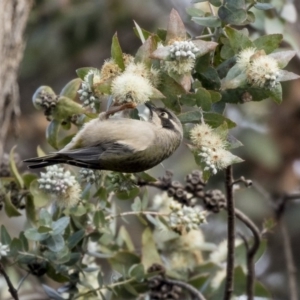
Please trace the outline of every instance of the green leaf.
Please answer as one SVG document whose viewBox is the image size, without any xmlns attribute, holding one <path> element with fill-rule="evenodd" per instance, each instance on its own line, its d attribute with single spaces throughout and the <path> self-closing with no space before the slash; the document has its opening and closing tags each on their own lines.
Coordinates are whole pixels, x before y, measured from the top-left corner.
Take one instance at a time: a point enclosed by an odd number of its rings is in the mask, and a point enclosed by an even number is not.
<svg viewBox="0 0 300 300">
<path fill-rule="evenodd" d="M 41 233 L 47 233 L 52 232 L 52 228 L 47 226 L 41 225 L 43 226 L 39 226 L 38 228 L 38 232 Z"/>
<path fill-rule="evenodd" d="M 208 27 L 213 27 L 213 28 L 222 26 L 221 25 L 221 21 L 219 17 L 213 16 L 210 16 L 206 17 L 192 17 L 192 21 L 193 21 L 197 24 Z"/>
<path fill-rule="evenodd" d="M 53 264 L 48 264 L 47 267 L 47 276 L 57 282 L 62 283 L 69 282 L 70 280 L 70 278 L 58 272 L 57 271 L 52 265 Z"/>
<path fill-rule="evenodd" d="M 112 40 L 111 52 L 111 56 L 114 60 L 117 65 L 118 65 L 121 70 L 123 70 L 125 69 L 125 65 L 124 63 L 122 49 L 121 49 L 117 35 L 117 33 L 115 33 Z"/>
<path fill-rule="evenodd" d="M 54 120 L 51 121 L 46 130 L 46 137 L 47 141 L 53 148 L 57 150 L 58 148 L 57 142 L 58 132 L 60 127 L 60 123 L 59 121 L 54 119 Z"/>
<path fill-rule="evenodd" d="M 37 241 L 42 241 L 48 238 L 49 236 L 49 234 L 47 233 L 39 233 L 37 228 L 28 228 L 24 233 L 25 237 L 30 240 Z"/>
<path fill-rule="evenodd" d="M 287 65 L 291 59 L 295 56 L 297 52 L 295 51 L 290 50 L 288 51 L 280 51 L 273 53 L 269 54 L 270 57 L 274 58 L 277 62 L 280 69 L 282 69 L 287 66 Z"/>
<path fill-rule="evenodd" d="M 204 17 L 205 13 L 204 11 L 198 8 L 194 7 L 189 7 L 185 9 L 187 10 L 186 11 L 188 14 L 189 15 L 193 17 Z"/>
<path fill-rule="evenodd" d="M 165 29 L 158 28 L 156 32 L 161 41 L 165 41 L 166 40 L 167 32 Z"/>
<path fill-rule="evenodd" d="M 222 6 L 221 6 L 218 11 L 218 15 L 223 22 L 234 25 L 242 25 L 245 21 L 247 18 L 247 11 L 244 9 L 238 9 L 231 7 L 226 6 L 226 4 Z"/>
<path fill-rule="evenodd" d="M 47 237 L 46 243 L 47 247 L 52 251 L 54 252 L 58 252 L 60 251 L 64 248 L 65 244 L 65 243 L 64 239 L 62 235 L 58 234 L 59 235 L 53 235 L 48 238 Z"/>
<path fill-rule="evenodd" d="M 48 226 L 52 226 L 52 215 L 46 210 L 48 209 L 43 208 L 40 210 L 39 217 L 39 224 L 42 225 Z"/>
<path fill-rule="evenodd" d="M 9 234 L 4 225 L 1 225 L 1 243 L 5 245 L 9 245 L 11 242 L 11 238 Z"/>
<path fill-rule="evenodd" d="M 279 83 L 277 84 L 276 84 L 275 88 L 274 88 L 269 91 L 269 95 L 274 101 L 275 102 L 278 104 L 280 104 L 282 101 L 282 87 L 280 83 Z"/>
<path fill-rule="evenodd" d="M 138 36 L 140 39 L 142 43 L 144 43 L 146 39 L 150 36 L 151 36 L 151 33 L 146 31 L 147 30 L 144 30 L 134 21 L 135 26 L 134 31 Z"/>
<path fill-rule="evenodd" d="M 195 110 L 180 114 L 179 113 L 178 117 L 182 124 L 191 123 L 200 123 L 202 115 L 199 110 Z"/>
<path fill-rule="evenodd" d="M 25 188 L 29 189 L 30 185 L 33 180 L 37 179 L 37 175 L 32 173 L 26 173 L 22 175 L 22 177 L 24 184 Z"/>
<path fill-rule="evenodd" d="M 22 249 L 24 249 L 24 251 L 28 251 L 29 250 L 29 246 L 27 238 L 25 236 L 23 231 L 21 231 L 19 235 L 19 238 L 22 244 Z"/>
<path fill-rule="evenodd" d="M 209 0 L 209 1 L 213 6 L 218 7 L 222 5 L 222 4 L 221 0 Z"/>
<path fill-rule="evenodd" d="M 74 233 L 68 238 L 67 243 L 68 246 L 71 250 L 84 238 L 85 234 L 85 230 L 83 229 L 80 230 Z"/>
<path fill-rule="evenodd" d="M 17 217 L 22 215 L 11 201 L 11 193 L 9 192 L 10 193 L 6 193 L 4 197 L 4 202 L 6 215 L 9 217 Z"/>
<path fill-rule="evenodd" d="M 123 191 L 118 191 L 116 192 L 116 196 L 121 200 L 126 200 L 135 198 L 139 193 L 140 191 L 139 187 L 133 187 L 132 189 Z"/>
<path fill-rule="evenodd" d="M 89 67 L 82 67 L 84 68 L 80 68 L 76 70 L 76 72 L 79 78 L 83 80 L 84 80 L 85 76 L 89 73 L 89 71 L 93 70 L 91 71 L 95 71 L 99 70 L 97 68 Z"/>
<path fill-rule="evenodd" d="M 220 93 L 212 90 L 208 90 L 209 94 L 210 92 L 211 102 L 214 103 L 215 103 L 221 100 L 222 96 Z"/>
<path fill-rule="evenodd" d="M 65 216 L 52 223 L 53 234 L 56 235 L 63 234 L 66 228 L 69 224 L 70 220 L 70 218 Z"/>
<path fill-rule="evenodd" d="M 126 247 L 128 251 L 133 252 L 135 251 L 134 243 L 133 242 L 130 235 L 127 230 L 125 226 L 121 226 L 121 227 L 118 234 L 118 239 L 120 239 L 124 242 Z"/>
<path fill-rule="evenodd" d="M 10 248 L 9 246 L 10 250 L 10 256 L 15 257 L 19 251 L 22 251 L 22 243 L 19 239 L 15 238 L 14 237 L 11 243 L 10 244 Z"/>
<path fill-rule="evenodd" d="M 212 105 L 210 93 L 205 89 L 203 88 L 198 88 L 196 94 L 195 93 L 196 98 L 196 102 L 197 106 L 202 108 L 202 110 L 207 111 L 209 111 L 211 108 L 211 103 Z"/>
<path fill-rule="evenodd" d="M 157 46 L 157 44 L 153 36 L 151 36 L 147 38 L 147 39 L 138 50 L 135 57 L 135 63 L 141 62 L 145 64 L 148 68 L 152 68 L 151 67 L 152 62 L 150 56 L 156 48 Z"/>
<path fill-rule="evenodd" d="M 253 6 L 257 9 L 260 10 L 269 10 L 274 8 L 274 6 L 270 3 L 265 3 L 255 2 L 257 3 Z"/>
<path fill-rule="evenodd" d="M 69 214 L 71 214 L 73 216 L 79 217 L 84 215 L 85 213 L 86 215 L 87 210 L 85 206 L 84 205 L 80 203 L 79 205 L 71 207 L 72 208 L 67 208 L 65 209 L 65 213 L 69 212 Z"/>
<path fill-rule="evenodd" d="M 62 122 L 63 121 L 69 123 L 69 122 L 68 118 L 73 116 L 74 115 L 78 115 L 84 113 L 84 110 L 80 104 L 76 102 L 71 99 L 64 96 L 59 96 L 57 104 L 52 114 L 53 118 L 58 121 Z"/>
<path fill-rule="evenodd" d="M 225 121 L 229 129 L 236 127 L 236 123 L 225 117 L 224 116 L 217 113 L 208 112 L 204 112 L 203 116 L 206 123 L 212 127 L 212 128 L 216 128 L 223 124 Z"/>
<path fill-rule="evenodd" d="M 103 211 L 101 210 L 97 210 L 94 215 L 93 220 L 93 222 L 97 229 L 98 228 L 101 226 L 104 226 L 106 222 L 105 220 L 105 216 Z"/>
<path fill-rule="evenodd" d="M 229 39 L 230 44 L 235 53 L 237 53 L 241 50 L 246 48 L 253 47 L 253 44 L 246 34 L 242 31 L 239 31 L 227 26 L 226 28 L 225 26 L 225 31 Z"/>
<path fill-rule="evenodd" d="M 132 265 L 128 272 L 130 277 L 134 277 L 137 281 L 142 281 L 144 279 L 145 273 L 144 267 L 142 263 L 138 264 Z"/>
<path fill-rule="evenodd" d="M 32 194 L 34 202 L 34 206 L 37 207 L 42 207 L 49 203 L 49 196 L 40 189 L 39 188 L 39 184 L 37 180 L 35 180 L 31 182 L 30 187 L 30 193 Z"/>
<path fill-rule="evenodd" d="M 253 42 L 254 46 L 258 49 L 256 50 L 262 50 L 262 49 L 268 54 L 272 52 L 278 48 L 283 38 L 283 35 L 281 34 L 271 34 L 269 35 L 265 35 L 258 38 Z"/>
<path fill-rule="evenodd" d="M 129 269 L 130 269 L 133 264 L 139 264 L 140 262 L 140 258 L 136 255 L 127 251 L 118 251 L 113 257 L 108 259 L 113 269 L 122 274 L 124 273 L 127 274 Z"/>
<path fill-rule="evenodd" d="M 147 269 L 154 263 L 162 264 L 162 262 L 156 247 L 153 237 L 152 233 L 149 227 L 147 227 L 144 231 L 142 235 L 142 262 L 145 268 L 146 269 Z"/>
<path fill-rule="evenodd" d="M 49 298 L 49 299 L 58 300 L 65 300 L 65 298 L 61 297 L 61 295 L 55 290 L 51 287 L 48 286 L 44 284 L 42 284 L 43 288 L 45 292 Z"/>
<path fill-rule="evenodd" d="M 35 210 L 34 199 L 32 195 L 30 194 L 29 193 L 26 197 L 26 208 L 25 206 L 27 220 L 28 220 L 34 224 L 36 223 L 36 215 Z"/>
<path fill-rule="evenodd" d="M 131 206 L 131 209 L 136 212 L 140 212 L 142 208 L 142 205 L 141 200 L 138 196 L 137 198 L 135 198 L 134 202 Z"/>
<path fill-rule="evenodd" d="M 77 97 L 77 92 L 79 89 L 81 85 L 82 80 L 80 78 L 76 78 L 67 83 L 61 91 L 60 94 L 60 96 L 64 96 L 70 99 L 75 100 Z"/>
<path fill-rule="evenodd" d="M 14 158 L 14 153 L 16 146 L 14 146 L 11 150 L 10 152 L 9 163 L 10 170 L 13 175 L 13 176 L 16 180 L 17 183 L 20 188 L 23 188 L 24 186 L 24 182 L 21 175 L 20 174 L 17 168 Z"/>
<path fill-rule="evenodd" d="M 179 96 L 186 93 L 183 87 L 178 84 L 174 79 L 167 75 L 167 74 L 163 73 L 161 76 L 161 83 L 159 87 L 160 92 L 167 97 L 163 99 L 162 98 L 163 103 L 169 108 L 177 113 L 178 113 L 182 110 L 181 109 L 179 101 Z"/>
</svg>

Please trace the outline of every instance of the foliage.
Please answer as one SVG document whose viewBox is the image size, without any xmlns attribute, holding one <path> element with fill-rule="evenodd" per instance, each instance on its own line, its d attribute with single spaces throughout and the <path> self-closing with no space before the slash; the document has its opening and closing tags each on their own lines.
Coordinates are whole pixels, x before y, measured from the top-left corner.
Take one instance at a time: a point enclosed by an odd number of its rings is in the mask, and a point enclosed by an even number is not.
<svg viewBox="0 0 300 300">
<path fill-rule="evenodd" d="M 281 81 L 297 79 L 298 75 L 282 70 L 295 55 L 294 51 L 278 51 L 284 36 L 280 33 L 273 33 L 254 38 L 250 36 L 247 26 L 255 21 L 257 9 L 259 17 L 265 10 L 274 9 L 271 4 L 249 0 L 197 1 L 187 11 L 193 21 L 203 27 L 202 36 L 191 40 L 176 10 L 171 12 L 167 30 L 160 29 L 152 34 L 135 23 L 134 31 L 142 43 L 135 56 L 123 53 L 116 33 L 112 38 L 111 57 L 99 70 L 93 67 L 80 68 L 76 72 L 78 77 L 69 82 L 58 95 L 48 86 L 39 87 L 33 97 L 34 106 L 43 111 L 50 122 L 46 132 L 47 142 L 55 149 L 60 149 L 70 142 L 74 135 L 74 129 L 79 130 L 87 122 L 99 116 L 101 100 L 108 99 L 112 105 L 128 100 L 118 94 L 116 78 L 133 73 L 128 70 L 133 67 L 143 75 L 145 88 L 149 87 L 149 93 L 140 95 L 157 104 L 159 99 L 167 107 L 175 112 L 182 123 L 189 141 L 189 146 L 202 173 L 188 174 L 186 185 L 175 183 L 166 175 L 163 179 L 157 180 L 146 173 L 126 174 L 111 172 L 82 172 L 76 176 L 81 188 L 76 190 L 80 198 L 77 203 L 60 198 L 57 193 L 46 193 L 35 173 L 19 173 L 12 149 L 9 159 L 9 176 L 1 176 L 1 208 L 3 203 L 7 217 L 18 217 L 21 209 L 25 208 L 29 226 L 16 238 L 12 238 L 5 227 L 1 226 L 1 245 L 9 245 L 9 252 L 3 252 L 7 258 L 32 274 L 38 276 L 44 275 L 61 284 L 61 289 L 55 290 L 46 284 L 43 289 L 51 299 L 67 299 L 64 295 L 68 293 L 68 299 L 93 299 L 135 299 L 139 296 L 152 295 L 161 292 L 157 286 L 151 286 L 151 280 L 162 271 L 150 269 L 155 264 L 164 265 L 164 282 L 171 278 L 186 282 L 200 290 L 207 299 L 220 299 L 223 295 L 225 276 L 224 257 L 220 256 L 221 246 L 206 243 L 199 225 L 204 217 L 204 213 L 195 221 L 192 207 L 201 205 L 206 211 L 218 212 L 225 207 L 223 194 L 204 190 L 205 183 L 217 172 L 243 160 L 229 152 L 242 144 L 228 134 L 229 130 L 237 125 L 223 114 L 226 104 L 239 104 L 271 98 L 278 104 L 282 101 Z M 236 246 L 237 259 L 234 271 L 235 296 L 244 295 L 246 278 L 246 250 L 241 240 Z M 143 230 L 137 238 L 130 232 L 125 224 L 118 227 L 118 218 L 125 221 L 135 215 Z M 169 197 L 162 193 L 156 202 L 151 200 L 146 188 L 147 184 L 168 192 Z M 117 278 L 109 281 L 107 275 L 96 262 L 96 258 L 106 261 Z M 114 199 L 133 201 L 130 212 L 119 212 Z M 194 132 L 202 133 L 200 126 L 205 124 L 209 134 L 209 140 L 192 139 Z M 255 296 L 269 298 L 269 292 L 257 281 L 255 285 Z M 257 59 L 276 67 L 253 70 Z M 140 104 L 139 91 L 130 90 L 130 101 Z M 182 299 L 193 299 L 188 290 L 176 290 Z M 264 251 L 266 244 L 262 242 L 256 260 Z M 171 202 L 171 197 L 181 204 L 179 208 Z M 134 238 L 142 242 L 139 252 Z M 202 10 L 204 4 L 211 9 L 209 13 Z M 210 256 L 202 255 L 203 249 L 209 250 Z M 249 57 L 245 54 L 250 48 L 253 52 Z M 134 110 L 131 117 L 140 118 Z M 67 191 L 69 199 L 71 191 L 68 186 Z M 168 283 L 171 291 L 175 293 L 173 287 Z M 177 219 L 172 221 L 175 211 Z M 213 206 L 216 201 L 221 205 Z M 212 135 L 216 144 L 212 144 Z"/>
</svg>

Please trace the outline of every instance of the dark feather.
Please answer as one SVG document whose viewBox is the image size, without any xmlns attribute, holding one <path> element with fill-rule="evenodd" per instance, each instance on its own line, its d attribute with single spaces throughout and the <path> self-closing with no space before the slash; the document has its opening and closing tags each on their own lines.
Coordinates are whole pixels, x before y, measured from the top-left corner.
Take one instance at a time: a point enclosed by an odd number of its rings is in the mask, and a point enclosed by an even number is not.
<svg viewBox="0 0 300 300">
<path fill-rule="evenodd" d="M 87 148 L 82 148 L 58 152 L 42 157 L 33 158 L 25 160 L 23 162 L 33 163 L 28 166 L 28 168 L 32 169 L 44 167 L 56 164 L 63 163 L 80 167 L 88 168 L 93 169 L 102 169 L 102 162 L 104 162 L 109 158 L 120 157 L 134 152 L 134 149 L 122 144 L 118 143 L 104 143 L 102 144 Z"/>
</svg>

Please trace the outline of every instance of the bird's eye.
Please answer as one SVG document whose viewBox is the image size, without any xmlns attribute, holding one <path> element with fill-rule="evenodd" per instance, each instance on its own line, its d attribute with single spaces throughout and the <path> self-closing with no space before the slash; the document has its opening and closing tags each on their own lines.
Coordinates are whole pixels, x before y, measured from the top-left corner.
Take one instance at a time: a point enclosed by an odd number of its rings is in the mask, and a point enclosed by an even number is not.
<svg viewBox="0 0 300 300">
<path fill-rule="evenodd" d="M 165 112 L 161 112 L 160 115 L 160 117 L 164 118 L 168 118 L 169 116 L 168 117 L 168 113 Z"/>
</svg>

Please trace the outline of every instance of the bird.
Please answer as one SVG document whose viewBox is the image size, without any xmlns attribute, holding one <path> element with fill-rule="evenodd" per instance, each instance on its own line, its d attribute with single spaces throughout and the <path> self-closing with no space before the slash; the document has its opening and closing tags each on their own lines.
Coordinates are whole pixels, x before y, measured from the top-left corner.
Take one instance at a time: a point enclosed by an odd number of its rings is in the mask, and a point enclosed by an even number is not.
<svg viewBox="0 0 300 300">
<path fill-rule="evenodd" d="M 127 118 L 109 118 L 105 119 L 97 118 L 86 123 L 83 127 L 64 148 L 57 152 L 54 152 L 46 156 L 24 160 L 24 162 L 29 163 L 28 168 L 33 169 L 45 167 L 56 164 L 67 164 L 89 169 L 114 171 L 125 173 L 134 173 L 146 171 L 157 165 L 174 153 L 181 143 L 183 138 L 183 130 L 181 122 L 173 112 L 166 108 L 156 107 L 151 104 L 146 104 L 149 110 L 149 119 L 145 121 Z"/>
</svg>

